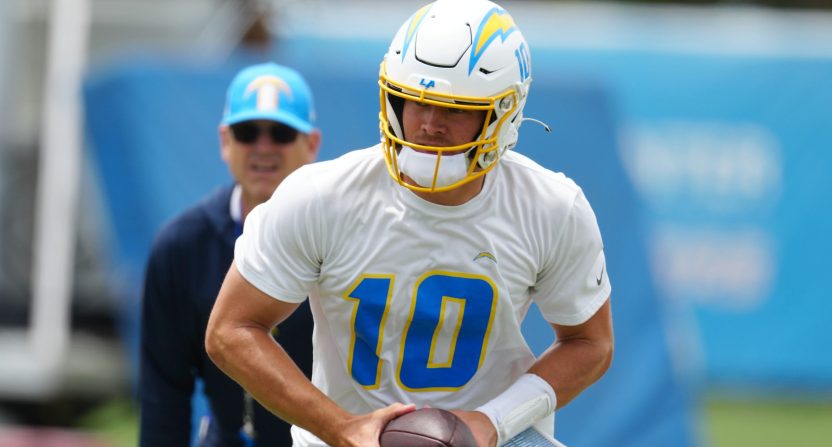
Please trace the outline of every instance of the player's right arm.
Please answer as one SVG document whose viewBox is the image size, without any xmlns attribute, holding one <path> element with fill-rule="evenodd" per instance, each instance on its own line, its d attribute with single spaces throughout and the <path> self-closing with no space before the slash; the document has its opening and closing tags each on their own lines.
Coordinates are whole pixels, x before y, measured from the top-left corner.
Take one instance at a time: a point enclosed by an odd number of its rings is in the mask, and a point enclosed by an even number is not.
<svg viewBox="0 0 832 447">
<path fill-rule="evenodd" d="M 365 415 L 354 415 L 343 409 L 314 386 L 270 334 L 271 329 L 286 318 L 297 308 L 298 304 L 277 300 L 262 292 L 246 280 L 232 263 L 209 319 L 206 335 L 206 350 L 217 366 L 247 390 L 266 408 L 288 422 L 308 430 L 333 447 L 347 446 L 364 447 L 377 447 L 379 434 L 388 421 L 399 415 L 413 410 L 413 406 L 395 404 Z"/>
</svg>

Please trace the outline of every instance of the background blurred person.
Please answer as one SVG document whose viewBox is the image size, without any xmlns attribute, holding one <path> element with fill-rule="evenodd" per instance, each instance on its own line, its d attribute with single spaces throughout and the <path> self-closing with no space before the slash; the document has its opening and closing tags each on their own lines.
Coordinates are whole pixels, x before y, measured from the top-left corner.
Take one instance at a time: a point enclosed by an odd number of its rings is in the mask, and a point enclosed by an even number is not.
<svg viewBox="0 0 832 447">
<path fill-rule="evenodd" d="M 295 70 L 272 63 L 248 66 L 238 73 L 228 88 L 224 115 L 219 128 L 220 154 L 236 182 L 219 189 L 175 218 L 160 231 L 154 243 L 146 270 L 142 317 L 140 399 L 141 403 L 140 444 L 144 446 L 188 446 L 193 434 L 191 401 L 197 379 L 202 379 L 210 411 L 200 425 L 198 444 L 208 446 L 267 445 L 291 445 L 289 425 L 267 412 L 209 360 L 203 348 L 207 321 L 224 276 L 233 258 L 234 241 L 241 234 L 245 218 L 254 207 L 268 199 L 280 183 L 297 168 L 314 160 L 320 148 L 320 131 L 314 127 L 314 110 L 311 92 L 305 80 Z M 304 306 L 272 333 L 306 374 L 311 372 L 311 340 L 313 323 L 308 306 Z"/>
</svg>

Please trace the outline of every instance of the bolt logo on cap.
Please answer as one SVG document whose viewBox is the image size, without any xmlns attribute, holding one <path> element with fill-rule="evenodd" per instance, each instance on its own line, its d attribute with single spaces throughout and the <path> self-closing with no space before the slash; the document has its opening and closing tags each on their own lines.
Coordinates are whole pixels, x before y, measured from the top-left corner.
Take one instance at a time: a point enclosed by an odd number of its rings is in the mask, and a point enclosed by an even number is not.
<svg viewBox="0 0 832 447">
<path fill-rule="evenodd" d="M 292 100 L 292 90 L 285 81 L 275 76 L 262 76 L 255 79 L 246 87 L 245 92 L 246 99 L 252 94 L 256 92 L 256 109 L 260 111 L 274 111 L 279 109 L 280 92 L 284 92 L 288 99 Z"/>
</svg>

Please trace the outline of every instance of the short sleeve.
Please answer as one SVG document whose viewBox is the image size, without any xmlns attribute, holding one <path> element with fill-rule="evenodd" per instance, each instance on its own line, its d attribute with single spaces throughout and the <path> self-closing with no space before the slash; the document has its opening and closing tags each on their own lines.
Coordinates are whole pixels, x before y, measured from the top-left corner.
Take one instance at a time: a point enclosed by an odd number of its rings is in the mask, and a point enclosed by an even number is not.
<svg viewBox="0 0 832 447">
<path fill-rule="evenodd" d="M 606 268 L 601 235 L 594 212 L 583 193 L 579 189 L 566 216 L 559 228 L 553 228 L 554 235 L 552 246 L 543 248 L 548 250 L 543 267 L 538 275 L 537 282 L 533 290 L 533 296 L 545 319 L 551 323 L 563 325 L 578 325 L 589 319 L 605 302 L 611 291 L 611 286 Z"/>
<path fill-rule="evenodd" d="M 243 234 L 238 238 L 235 247 L 235 265 L 244 278 L 260 290 L 276 299 L 296 303 L 304 301 L 312 285 L 318 278 L 323 257 L 321 248 L 325 220 L 316 190 L 302 168 L 284 180 L 269 200 L 255 207 L 246 218 Z"/>
</svg>

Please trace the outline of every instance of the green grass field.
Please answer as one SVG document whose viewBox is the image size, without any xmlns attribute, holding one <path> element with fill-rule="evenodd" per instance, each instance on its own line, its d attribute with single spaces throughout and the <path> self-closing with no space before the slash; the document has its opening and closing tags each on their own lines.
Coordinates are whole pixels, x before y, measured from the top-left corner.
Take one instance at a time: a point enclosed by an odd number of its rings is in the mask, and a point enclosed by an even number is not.
<svg viewBox="0 0 832 447">
<path fill-rule="evenodd" d="M 819 447 L 832 446 L 832 402 L 780 401 L 769 400 L 765 401 L 740 401 L 716 399 L 708 399 L 705 406 L 704 424 L 705 438 L 709 447 Z"/>
<path fill-rule="evenodd" d="M 742 401 L 713 398 L 706 401 L 704 406 L 703 425 L 703 447 L 823 447 L 832 446 L 832 401 L 816 402 L 790 401 Z M 115 447 L 135 447 L 137 443 L 137 414 L 134 405 L 122 400 L 104 406 L 86 416 L 82 424 L 84 429 L 95 433 Z"/>
<path fill-rule="evenodd" d="M 118 399 L 100 407 L 86 415 L 82 419 L 80 428 L 94 433 L 113 447 L 134 447 L 138 445 L 138 410 L 135 404 L 126 399 Z"/>
</svg>

